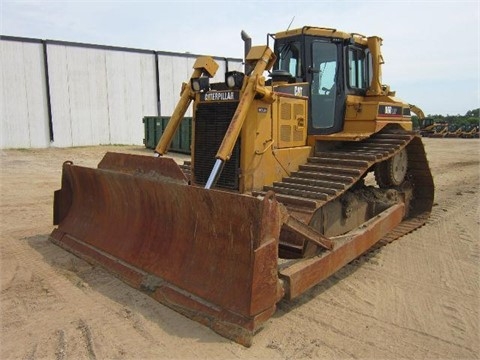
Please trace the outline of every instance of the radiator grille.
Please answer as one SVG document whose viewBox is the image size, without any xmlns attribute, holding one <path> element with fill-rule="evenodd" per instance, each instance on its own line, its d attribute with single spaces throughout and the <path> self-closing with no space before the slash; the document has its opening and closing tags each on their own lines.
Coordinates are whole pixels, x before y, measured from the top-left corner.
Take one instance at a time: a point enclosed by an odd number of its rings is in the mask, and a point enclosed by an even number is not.
<svg viewBox="0 0 480 360">
<path fill-rule="evenodd" d="M 215 157 L 219 147 L 222 142 L 228 127 L 236 109 L 238 102 L 206 102 L 204 103 L 199 103 L 196 112 L 195 117 L 194 162 L 193 167 L 195 183 L 201 185 L 205 185 L 211 172 L 215 162 Z M 217 182 L 216 186 L 222 188 L 239 190 L 240 147 L 240 139 L 237 139 L 231 158 L 226 162 L 221 175 Z"/>
<path fill-rule="evenodd" d="M 296 103 L 295 105 L 294 103 L 294 117 L 297 116 L 303 116 L 305 111 L 305 107 L 304 104 L 300 103 Z"/>
<path fill-rule="evenodd" d="M 286 148 L 302 146 L 306 145 L 306 138 L 307 134 L 305 121 L 307 116 L 306 109 L 307 103 L 305 99 L 289 98 L 291 97 L 280 96 L 277 109 L 279 116 L 278 133 L 278 141 L 277 146 L 280 148 Z"/>
<path fill-rule="evenodd" d="M 280 140 L 284 142 L 290 142 L 291 140 L 291 126 L 289 125 L 281 125 L 280 130 Z"/>
<path fill-rule="evenodd" d="M 282 120 L 290 120 L 292 117 L 292 108 L 290 103 L 282 103 L 281 106 L 281 113 L 280 115 Z"/>
<path fill-rule="evenodd" d="M 296 128 L 293 132 L 293 141 L 296 142 L 302 142 L 303 140 L 303 131 L 301 130 L 296 130 Z"/>
</svg>

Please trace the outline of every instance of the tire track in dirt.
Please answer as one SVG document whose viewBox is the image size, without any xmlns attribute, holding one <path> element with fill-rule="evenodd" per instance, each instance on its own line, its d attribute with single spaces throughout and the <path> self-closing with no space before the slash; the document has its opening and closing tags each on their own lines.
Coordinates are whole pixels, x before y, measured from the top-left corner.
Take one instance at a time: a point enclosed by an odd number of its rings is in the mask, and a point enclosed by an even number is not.
<svg viewBox="0 0 480 360">
<path fill-rule="evenodd" d="M 67 346 L 65 336 L 65 331 L 63 330 L 59 330 L 57 331 L 58 339 L 58 344 L 56 349 L 55 356 L 56 360 L 64 360 L 66 357 L 66 350 Z"/>
<path fill-rule="evenodd" d="M 82 332 L 83 338 L 85 342 L 85 346 L 88 356 L 89 360 L 96 360 L 97 358 L 94 348 L 94 343 L 93 339 L 92 332 L 89 325 L 82 319 L 80 319 L 77 329 L 78 329 Z"/>
<path fill-rule="evenodd" d="M 44 332 L 37 337 L 30 351 L 25 354 L 24 359 L 54 359 L 59 360 L 83 358 L 87 358 L 91 360 L 96 360 L 94 340 L 90 327 L 81 319 L 54 331 Z"/>
<path fill-rule="evenodd" d="M 13 291 L 2 293 L 2 313 L 6 314 L 1 325 L 21 329 L 36 335 L 40 340 L 35 345 L 35 349 L 30 357 L 52 357 L 61 358 L 67 356 L 73 358 L 86 356 L 90 358 L 95 358 L 95 348 L 91 330 L 86 321 L 82 318 L 82 314 L 87 313 L 93 309 L 105 314 L 105 309 L 99 310 L 97 305 L 91 301 L 74 309 L 70 308 L 65 312 L 60 310 L 53 319 L 49 318 L 52 308 L 51 304 L 56 303 L 64 304 L 63 308 L 69 308 L 68 304 L 78 304 L 78 298 L 82 297 L 89 288 L 82 288 L 82 282 L 73 272 L 63 271 L 58 271 L 68 276 L 62 277 L 45 262 L 39 254 L 31 251 L 24 241 L 12 240 L 11 252 L 7 255 L 18 263 L 16 275 L 10 283 L 10 287 Z M 80 330 L 85 340 L 83 347 L 75 346 L 73 354 L 69 354 L 75 341 L 69 342 L 70 346 L 66 348 L 66 341 L 68 334 L 77 332 L 71 329 L 66 329 L 72 327 Z M 33 323 L 29 324 L 11 322 L 9 318 L 14 318 L 19 305 L 25 309 L 21 312 L 27 314 L 30 320 L 34 319 Z M 62 259 L 61 249 L 53 249 L 53 245 L 44 244 L 51 247 L 54 251 L 59 252 L 57 258 Z M 12 296 L 23 301 L 19 304 L 11 302 Z M 48 325 L 43 328 L 39 329 L 37 324 L 44 322 Z M 72 338 L 82 338 L 82 336 L 73 335 Z M 77 322 L 79 325 L 70 325 Z M 75 258 L 68 254 L 67 257 Z M 34 241 L 42 241 L 41 238 Z M 67 322 L 68 327 L 64 328 Z M 2 352 L 7 349 L 2 348 Z"/>
</svg>

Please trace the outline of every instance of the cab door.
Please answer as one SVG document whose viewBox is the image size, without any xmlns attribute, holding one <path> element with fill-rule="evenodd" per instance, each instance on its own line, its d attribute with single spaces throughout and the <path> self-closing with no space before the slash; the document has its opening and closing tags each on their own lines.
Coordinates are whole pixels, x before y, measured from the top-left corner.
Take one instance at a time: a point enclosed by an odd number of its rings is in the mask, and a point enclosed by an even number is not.
<svg viewBox="0 0 480 360">
<path fill-rule="evenodd" d="M 331 39 L 315 39 L 311 41 L 310 52 L 310 65 L 307 70 L 307 78 L 310 84 L 310 105 L 309 109 L 310 115 L 309 130 L 309 134 L 329 134 L 341 131 L 343 128 L 343 123 L 345 96 L 344 87 L 342 83 L 343 75 L 343 69 L 340 65 L 342 60 L 342 48 L 340 44 L 331 41 Z"/>
</svg>

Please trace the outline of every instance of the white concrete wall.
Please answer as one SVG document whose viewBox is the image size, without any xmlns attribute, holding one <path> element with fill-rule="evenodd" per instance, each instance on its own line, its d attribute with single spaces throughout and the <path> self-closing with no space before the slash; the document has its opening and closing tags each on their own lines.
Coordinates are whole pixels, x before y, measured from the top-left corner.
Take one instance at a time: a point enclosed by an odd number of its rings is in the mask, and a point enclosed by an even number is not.
<svg viewBox="0 0 480 360">
<path fill-rule="evenodd" d="M 143 116 L 158 116 L 155 52 L 85 45 L 62 42 L 46 42 L 51 111 L 51 124 L 54 140 L 50 143 L 46 74 L 42 41 L 37 39 L 26 40 L 2 38 L 0 42 L 0 81 L 2 91 L 0 95 L 0 113 L 1 119 L 0 148 L 61 147 L 86 146 L 104 144 L 129 144 L 142 145 L 144 136 Z M 161 116 L 171 115 L 179 98 L 182 83 L 189 80 L 197 55 L 158 53 L 158 66 Z M 224 59 L 215 58 L 220 66 L 213 81 L 222 81 L 226 67 Z M 229 70 L 241 70 L 241 60 L 229 60 Z M 185 116 L 191 116 L 191 108 Z"/>
<path fill-rule="evenodd" d="M 0 148 L 41 148 L 49 146 L 50 140 L 48 125 L 48 116 L 44 69 L 43 46 L 41 42 L 30 42 L 0 41 L 0 84 L 1 88 L 0 101 Z"/>
<path fill-rule="evenodd" d="M 149 54 L 59 45 L 47 45 L 48 57 L 54 139 L 53 145 L 61 147 L 107 144 L 142 144 L 144 135 L 141 120 L 145 114 L 156 114 L 156 79 L 154 54 Z"/>
</svg>

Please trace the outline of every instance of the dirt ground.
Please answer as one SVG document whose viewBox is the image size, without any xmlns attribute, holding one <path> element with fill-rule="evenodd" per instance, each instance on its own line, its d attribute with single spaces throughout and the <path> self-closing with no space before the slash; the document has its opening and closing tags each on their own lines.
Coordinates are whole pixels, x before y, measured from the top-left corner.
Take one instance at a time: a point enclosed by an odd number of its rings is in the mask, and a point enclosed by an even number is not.
<svg viewBox="0 0 480 360">
<path fill-rule="evenodd" d="M 0 151 L 1 174 L 0 179 L 1 324 L 0 359 L 149 359 L 168 358 L 225 359 L 246 358 L 257 359 L 346 358 L 395 359 L 402 358 L 480 359 L 480 210 L 479 206 L 480 170 L 480 141 L 473 139 L 424 139 L 436 187 L 436 198 L 432 216 L 425 226 L 347 266 L 330 279 L 312 289 L 296 301 L 279 303 L 278 311 L 255 338 L 252 348 L 245 348 L 218 335 L 208 328 L 188 319 L 158 303 L 144 294 L 131 288 L 99 267 L 92 266 L 49 242 L 48 236 L 52 229 L 52 212 L 53 192 L 60 186 L 61 166 L 66 159 L 82 165 L 95 166 L 106 151 L 152 154 L 149 150 L 139 147 L 97 147 L 85 148 Z"/>
</svg>

